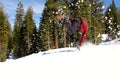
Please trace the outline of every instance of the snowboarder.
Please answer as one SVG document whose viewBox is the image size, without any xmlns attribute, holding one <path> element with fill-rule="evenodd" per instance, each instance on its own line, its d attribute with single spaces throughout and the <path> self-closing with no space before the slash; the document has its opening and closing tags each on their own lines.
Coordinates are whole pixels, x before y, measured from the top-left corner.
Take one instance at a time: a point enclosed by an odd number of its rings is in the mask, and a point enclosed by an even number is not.
<svg viewBox="0 0 120 80">
<path fill-rule="evenodd" d="M 69 20 L 65 20 L 65 22 L 64 23 L 68 30 L 68 32 L 70 36 L 78 30 L 78 31 L 82 33 L 82 35 L 79 41 L 79 46 L 83 46 L 82 45 L 85 40 L 86 36 L 88 32 L 88 25 L 86 21 L 82 18 L 81 17 L 78 17 L 74 18 L 69 18 Z M 62 17 L 63 17 L 63 16 L 62 15 Z"/>
<path fill-rule="evenodd" d="M 82 45 L 85 40 L 86 36 L 88 32 L 88 25 L 86 21 L 84 20 L 85 19 L 79 16 L 76 16 L 76 18 L 69 18 L 64 15 L 65 14 L 61 15 L 58 14 L 57 17 L 58 20 L 60 20 L 64 19 L 63 23 L 67 29 L 68 31 L 68 33 L 70 36 L 74 34 L 77 30 L 82 33 L 82 35 L 80 39 L 78 44 L 76 44 L 76 45 L 79 49 L 81 45 L 82 47 Z M 58 11 L 58 13 L 59 13 L 59 12 Z"/>
</svg>

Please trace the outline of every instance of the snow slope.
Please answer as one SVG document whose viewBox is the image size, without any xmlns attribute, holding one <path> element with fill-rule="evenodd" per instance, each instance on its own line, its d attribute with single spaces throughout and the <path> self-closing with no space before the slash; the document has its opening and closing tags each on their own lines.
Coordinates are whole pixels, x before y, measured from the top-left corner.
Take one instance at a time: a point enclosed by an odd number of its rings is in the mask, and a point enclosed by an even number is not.
<svg viewBox="0 0 120 80">
<path fill-rule="evenodd" d="M 113 44 L 107 45 L 103 44 L 96 46 L 97 45 L 87 44 L 81 47 L 81 51 L 79 51 L 75 48 L 64 48 L 46 51 L 44 52 L 39 52 L 38 54 L 34 54 L 20 59 L 14 60 L 7 60 L 6 62 L 2 63 L 0 63 L 0 80 L 120 80 L 120 44 Z"/>
</svg>

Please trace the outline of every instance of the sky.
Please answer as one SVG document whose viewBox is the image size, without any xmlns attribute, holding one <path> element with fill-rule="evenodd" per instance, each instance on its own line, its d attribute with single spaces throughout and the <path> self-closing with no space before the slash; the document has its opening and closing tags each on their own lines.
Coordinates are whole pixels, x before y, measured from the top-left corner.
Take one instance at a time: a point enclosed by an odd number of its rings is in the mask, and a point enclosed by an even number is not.
<svg viewBox="0 0 120 80">
<path fill-rule="evenodd" d="M 37 28 L 38 26 L 40 21 L 40 17 L 42 12 L 44 8 L 44 4 L 46 0 L 0 0 L 0 4 L 1 2 L 4 8 L 5 13 L 6 12 L 9 17 L 9 21 L 12 27 L 13 27 L 15 19 L 16 12 L 17 6 L 17 4 L 21 1 L 23 5 L 24 9 L 24 12 L 27 12 L 25 11 L 29 8 L 28 7 L 32 6 L 34 14 L 33 17 L 35 21 Z"/>
<path fill-rule="evenodd" d="M 34 18 L 37 28 L 39 25 L 41 14 L 44 8 L 44 3 L 45 5 L 46 0 L 0 0 L 0 4 L 1 2 L 4 8 L 5 13 L 6 12 L 9 17 L 9 21 L 12 27 L 13 27 L 14 22 L 15 18 L 16 11 L 17 5 L 20 1 L 21 1 L 24 7 L 25 13 L 29 6 L 32 6 L 34 12 L 34 16 L 33 14 Z M 99 1 L 104 1 L 105 5 L 105 8 L 107 8 L 110 4 L 112 1 L 113 0 L 101 0 Z M 120 7 L 119 2 L 120 4 L 120 0 L 114 0 L 116 4 L 117 7 Z"/>
</svg>

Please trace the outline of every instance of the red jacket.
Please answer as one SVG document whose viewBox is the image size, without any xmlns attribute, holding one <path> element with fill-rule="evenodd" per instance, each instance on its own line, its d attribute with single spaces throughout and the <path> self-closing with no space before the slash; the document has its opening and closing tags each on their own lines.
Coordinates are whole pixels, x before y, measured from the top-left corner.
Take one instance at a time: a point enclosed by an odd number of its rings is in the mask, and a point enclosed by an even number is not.
<svg viewBox="0 0 120 80">
<path fill-rule="evenodd" d="M 83 45 L 82 44 L 85 40 L 86 36 L 88 32 L 88 26 L 87 22 L 83 19 L 81 19 L 81 24 L 79 28 L 78 26 L 78 30 L 82 33 L 82 37 L 80 38 L 79 45 Z M 73 21 L 75 19 L 73 18 L 69 18 L 70 21 Z"/>
<path fill-rule="evenodd" d="M 88 30 L 88 26 L 87 22 L 83 19 L 81 19 L 82 24 L 81 25 L 79 28 L 79 31 L 83 33 L 87 34 Z"/>
<path fill-rule="evenodd" d="M 82 32 L 82 36 L 79 42 L 80 46 L 82 45 L 85 40 L 86 36 L 88 32 L 88 26 L 87 22 L 83 19 L 81 19 L 82 23 L 80 27 L 79 26 L 79 31 Z"/>
</svg>

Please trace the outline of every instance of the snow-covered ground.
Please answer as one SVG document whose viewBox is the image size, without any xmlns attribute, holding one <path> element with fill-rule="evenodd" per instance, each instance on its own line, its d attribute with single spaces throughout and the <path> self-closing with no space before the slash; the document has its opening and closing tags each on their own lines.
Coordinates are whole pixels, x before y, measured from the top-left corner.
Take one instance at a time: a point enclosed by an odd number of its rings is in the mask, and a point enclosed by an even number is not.
<svg viewBox="0 0 120 80">
<path fill-rule="evenodd" d="M 44 52 L 40 52 L 37 54 L 33 54 L 29 56 L 15 60 L 7 60 L 6 62 L 0 63 L 0 80 L 120 80 L 120 45 L 117 41 L 117 45 L 113 40 L 114 43 L 109 42 L 109 44 L 105 43 L 105 44 L 98 45 L 98 46 L 88 43 L 81 47 L 81 50 L 79 51 L 75 48 L 64 48 L 46 51 Z"/>
</svg>

